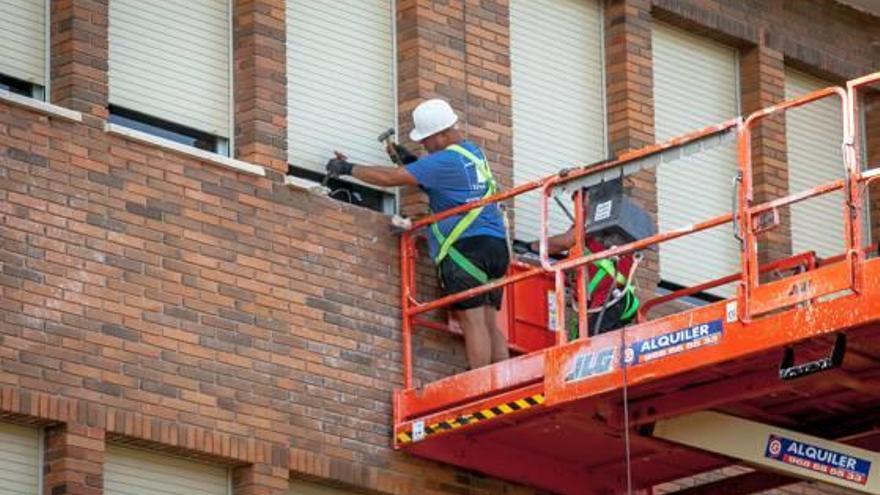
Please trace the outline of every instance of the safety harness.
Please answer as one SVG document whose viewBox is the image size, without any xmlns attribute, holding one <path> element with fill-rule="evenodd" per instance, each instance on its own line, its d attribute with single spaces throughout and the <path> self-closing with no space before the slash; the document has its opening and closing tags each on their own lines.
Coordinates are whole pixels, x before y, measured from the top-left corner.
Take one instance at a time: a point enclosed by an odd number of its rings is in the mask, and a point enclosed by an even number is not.
<svg viewBox="0 0 880 495">
<path fill-rule="evenodd" d="M 468 211 L 456 224 L 449 233 L 448 236 L 444 236 L 437 223 L 432 224 L 431 231 L 440 247 L 434 261 L 437 266 L 448 256 L 454 263 L 483 285 L 489 281 L 488 275 L 481 269 L 475 265 L 459 251 L 453 245 L 473 223 L 485 208 L 482 206 Z M 445 149 L 459 154 L 469 161 L 474 164 L 479 182 L 487 183 L 487 189 L 481 200 L 497 193 L 497 185 L 486 160 L 478 157 L 473 153 L 458 144 L 452 144 Z"/>
<path fill-rule="evenodd" d="M 621 315 L 621 319 L 625 321 L 630 319 L 637 311 L 640 303 L 635 294 L 634 288 L 628 277 L 616 270 L 614 263 L 606 259 L 601 259 L 592 263 L 598 268 L 596 272 L 590 281 L 587 286 L 587 294 L 592 295 L 606 276 L 612 276 L 618 285 L 623 286 L 625 305 L 623 313 Z M 593 254 L 590 250 L 585 247 L 585 255 Z M 611 292 L 610 290 L 607 297 L 611 297 Z"/>
</svg>

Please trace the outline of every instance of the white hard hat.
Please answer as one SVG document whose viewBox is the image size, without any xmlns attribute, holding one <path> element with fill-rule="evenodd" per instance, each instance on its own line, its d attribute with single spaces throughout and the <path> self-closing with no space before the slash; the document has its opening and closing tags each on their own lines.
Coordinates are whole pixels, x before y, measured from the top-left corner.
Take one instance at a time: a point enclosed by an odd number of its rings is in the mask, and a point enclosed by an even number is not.
<svg viewBox="0 0 880 495">
<path fill-rule="evenodd" d="M 449 104 L 449 103 L 441 99 L 430 99 L 419 104 L 412 113 L 414 128 L 410 134 L 411 141 L 419 142 L 430 136 L 452 127 L 458 121 L 458 117 Z"/>
</svg>

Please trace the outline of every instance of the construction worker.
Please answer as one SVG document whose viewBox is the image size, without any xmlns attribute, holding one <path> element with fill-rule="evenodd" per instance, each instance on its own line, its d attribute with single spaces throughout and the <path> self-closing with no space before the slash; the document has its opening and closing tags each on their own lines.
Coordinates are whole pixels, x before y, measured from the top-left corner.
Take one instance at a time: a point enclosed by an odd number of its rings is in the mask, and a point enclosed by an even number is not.
<svg viewBox="0 0 880 495">
<path fill-rule="evenodd" d="M 364 182 L 380 186 L 417 185 L 427 193 L 431 210 L 437 213 L 492 195 L 498 189 L 484 154 L 473 142 L 464 139 L 457 126 L 458 117 L 449 104 L 440 98 L 423 101 L 413 112 L 414 129 L 410 134 L 410 139 L 424 146 L 429 154 L 403 167 L 354 165 L 340 152 L 326 166 L 328 176 L 350 175 Z M 427 235 L 430 254 L 436 265 L 442 288 L 446 295 L 477 287 L 505 275 L 509 262 L 505 225 L 500 210 L 495 203 L 443 220 L 431 226 Z M 455 303 L 452 310 L 463 331 L 469 365 L 472 370 L 510 357 L 506 339 L 497 327 L 497 313 L 501 305 L 503 290 L 498 289 Z"/>
<path fill-rule="evenodd" d="M 604 259 L 589 264 L 586 277 L 588 300 L 588 335 L 595 335 L 619 328 L 629 323 L 637 313 L 639 302 L 629 278 L 634 265 L 634 255 L 630 253 L 611 259 Z M 548 238 L 548 254 L 553 256 L 566 254 L 575 245 L 576 237 L 574 225 L 568 231 Z M 586 236 L 584 254 L 597 253 L 609 248 L 600 238 L 593 236 Z M 566 326 L 569 332 L 569 341 L 578 338 L 577 311 L 569 311 L 570 318 Z M 526 246 L 533 252 L 539 252 L 539 241 L 533 241 Z M 576 308 L 577 291 L 572 289 L 572 306 Z"/>
</svg>

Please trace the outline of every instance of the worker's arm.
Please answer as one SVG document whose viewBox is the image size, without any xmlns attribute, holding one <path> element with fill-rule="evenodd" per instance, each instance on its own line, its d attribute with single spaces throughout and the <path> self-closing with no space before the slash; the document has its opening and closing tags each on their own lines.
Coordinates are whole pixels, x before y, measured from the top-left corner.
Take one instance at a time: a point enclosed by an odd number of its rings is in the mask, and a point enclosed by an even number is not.
<svg viewBox="0 0 880 495">
<path fill-rule="evenodd" d="M 548 255 L 557 255 L 568 251 L 575 244 L 575 235 L 574 226 L 564 233 L 549 237 L 548 240 Z M 535 252 L 539 251 L 539 241 L 534 241 L 530 244 L 530 248 Z"/>
<path fill-rule="evenodd" d="M 385 187 L 412 185 L 418 185 L 416 178 L 403 167 L 393 167 L 373 165 L 354 164 L 348 161 L 345 155 L 337 151 L 335 154 L 336 158 L 330 160 L 325 168 L 329 177 L 336 177 L 349 175 L 369 184 Z"/>
<path fill-rule="evenodd" d="M 375 166 L 369 165 L 354 165 L 351 175 L 356 178 L 364 182 L 375 185 L 386 187 L 412 185 L 417 185 L 416 178 L 403 167 Z"/>
</svg>

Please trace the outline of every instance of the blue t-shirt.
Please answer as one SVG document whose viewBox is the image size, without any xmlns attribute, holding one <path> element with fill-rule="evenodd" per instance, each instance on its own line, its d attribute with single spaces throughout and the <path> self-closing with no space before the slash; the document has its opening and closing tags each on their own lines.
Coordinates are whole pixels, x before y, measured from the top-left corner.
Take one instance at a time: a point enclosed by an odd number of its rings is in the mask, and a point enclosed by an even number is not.
<svg viewBox="0 0 880 495">
<path fill-rule="evenodd" d="M 435 212 L 441 212 L 463 204 L 481 199 L 487 192 L 488 182 L 480 182 L 475 164 L 459 153 L 447 149 L 430 154 L 406 166 L 407 171 L 415 177 L 420 187 L 428 193 L 430 209 Z M 477 236 L 506 237 L 504 222 L 497 204 L 493 203 L 485 206 L 482 212 L 460 238 Z M 442 233 L 447 236 L 463 215 L 455 215 L 441 221 L 439 226 Z M 458 144 L 480 158 L 484 158 L 483 152 L 471 141 L 464 141 Z M 431 258 L 436 256 L 439 246 L 434 235 L 427 233 Z"/>
</svg>

